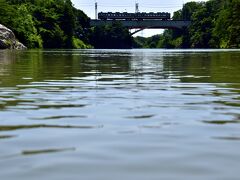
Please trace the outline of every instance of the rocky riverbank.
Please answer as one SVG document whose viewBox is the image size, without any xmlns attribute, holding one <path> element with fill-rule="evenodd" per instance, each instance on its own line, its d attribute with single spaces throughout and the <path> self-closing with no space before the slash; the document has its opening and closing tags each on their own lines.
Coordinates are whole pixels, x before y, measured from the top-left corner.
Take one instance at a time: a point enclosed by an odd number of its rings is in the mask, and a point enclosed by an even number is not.
<svg viewBox="0 0 240 180">
<path fill-rule="evenodd" d="M 27 49 L 26 46 L 25 46 L 17 40 L 14 34 L 11 30 L 4 26 L 0 24 L 0 49 L 16 49 L 20 50 Z"/>
</svg>

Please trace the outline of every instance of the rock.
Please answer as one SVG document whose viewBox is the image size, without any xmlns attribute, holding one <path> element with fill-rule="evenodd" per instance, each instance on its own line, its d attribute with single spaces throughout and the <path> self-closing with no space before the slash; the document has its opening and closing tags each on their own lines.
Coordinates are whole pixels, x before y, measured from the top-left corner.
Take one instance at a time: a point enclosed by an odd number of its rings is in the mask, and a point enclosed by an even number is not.
<svg viewBox="0 0 240 180">
<path fill-rule="evenodd" d="M 16 39 L 14 34 L 11 30 L 4 26 L 0 24 L 0 49 L 16 49 L 20 50 L 27 49 L 26 46 L 25 46 Z"/>
</svg>

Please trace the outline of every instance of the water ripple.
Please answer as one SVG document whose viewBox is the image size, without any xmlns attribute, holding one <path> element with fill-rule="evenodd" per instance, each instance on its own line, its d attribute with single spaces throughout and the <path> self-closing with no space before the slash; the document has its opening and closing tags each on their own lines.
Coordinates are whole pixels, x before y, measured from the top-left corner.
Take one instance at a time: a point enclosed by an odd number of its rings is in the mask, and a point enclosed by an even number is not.
<svg viewBox="0 0 240 180">
<path fill-rule="evenodd" d="M 205 120 L 206 121 L 201 121 L 208 124 L 211 124 L 222 125 L 229 124 L 236 124 L 240 123 L 240 120 L 213 120 L 209 121 Z"/>
<path fill-rule="evenodd" d="M 75 148 L 65 148 L 59 149 L 61 148 L 58 148 L 54 149 L 48 149 L 32 150 L 26 150 L 22 151 L 22 153 L 20 154 L 29 156 L 32 155 L 47 154 L 52 153 L 56 153 L 70 151 L 74 151 L 77 149 Z"/>
<path fill-rule="evenodd" d="M 194 179 L 238 179 L 240 156 L 238 149 L 240 148 L 240 65 L 239 61 L 240 51 L 218 50 L 139 50 L 54 50 L 0 51 L 0 141 L 1 145 L 0 154 L 0 179 L 69 179 L 108 179 L 112 176 L 116 179 Z"/>
<path fill-rule="evenodd" d="M 17 137 L 14 135 L 0 135 L 0 139 L 7 139 Z"/>
<path fill-rule="evenodd" d="M 37 124 L 33 125 L 4 125 L 5 126 L 1 125 L 0 127 L 0 131 L 10 131 L 23 129 L 27 129 L 44 128 L 53 128 L 70 129 L 94 129 L 103 128 L 103 126 L 102 125 L 96 126 L 89 126 L 87 125 L 83 126 L 79 126 L 63 125 L 54 125 L 40 124 Z"/>
<path fill-rule="evenodd" d="M 223 140 L 234 141 L 240 141 L 240 137 L 238 136 L 239 137 L 232 136 L 228 136 L 222 137 L 224 136 L 220 137 L 222 136 L 218 137 L 213 137 L 213 139 Z"/>
<path fill-rule="evenodd" d="M 38 118 L 31 118 L 29 119 L 38 120 L 56 120 L 70 118 L 85 118 L 88 116 L 76 116 L 66 115 L 64 116 L 53 116 Z"/>
<path fill-rule="evenodd" d="M 126 118 L 135 119 L 149 119 L 155 116 L 156 115 L 141 115 L 137 116 L 130 116 Z"/>
</svg>

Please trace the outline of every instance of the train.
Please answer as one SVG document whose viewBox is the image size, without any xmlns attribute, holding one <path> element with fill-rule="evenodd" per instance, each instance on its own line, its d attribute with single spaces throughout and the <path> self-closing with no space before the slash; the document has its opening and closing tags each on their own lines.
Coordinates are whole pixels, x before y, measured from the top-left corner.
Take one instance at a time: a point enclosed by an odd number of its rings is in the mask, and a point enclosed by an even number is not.
<svg viewBox="0 0 240 180">
<path fill-rule="evenodd" d="M 148 13 L 144 12 L 132 13 L 122 12 L 124 13 L 116 12 L 102 12 L 98 13 L 98 19 L 103 20 L 148 20 L 152 19 L 159 20 L 170 20 L 171 18 L 171 14 L 167 12 L 158 12 L 156 13 L 152 12 Z"/>
</svg>

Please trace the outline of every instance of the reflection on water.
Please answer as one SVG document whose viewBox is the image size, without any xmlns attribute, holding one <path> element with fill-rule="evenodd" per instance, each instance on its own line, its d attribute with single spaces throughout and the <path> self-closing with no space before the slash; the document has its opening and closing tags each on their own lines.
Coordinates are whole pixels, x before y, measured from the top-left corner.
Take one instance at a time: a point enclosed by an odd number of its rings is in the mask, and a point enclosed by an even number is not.
<svg viewBox="0 0 240 180">
<path fill-rule="evenodd" d="M 236 50 L 229 51 L 215 50 L 81 50 L 67 50 L 45 51 L 32 50 L 28 51 L 0 51 L 0 164 L 1 170 L 0 174 L 3 179 L 86 179 L 120 179 L 156 180 L 161 179 L 185 180 L 190 179 L 238 179 L 238 171 L 240 164 L 239 152 L 240 142 L 240 51 Z"/>
</svg>

